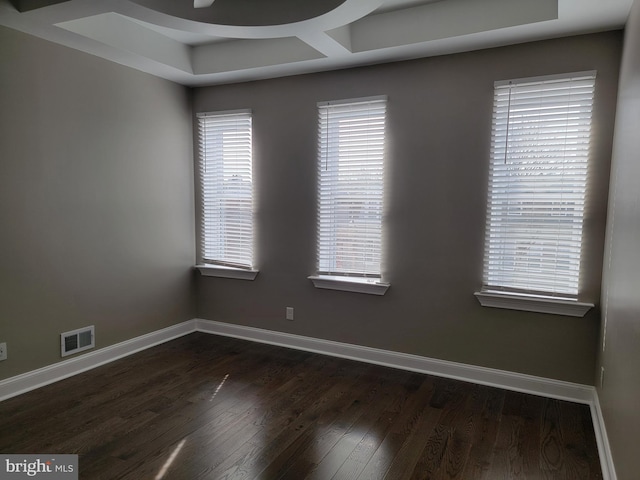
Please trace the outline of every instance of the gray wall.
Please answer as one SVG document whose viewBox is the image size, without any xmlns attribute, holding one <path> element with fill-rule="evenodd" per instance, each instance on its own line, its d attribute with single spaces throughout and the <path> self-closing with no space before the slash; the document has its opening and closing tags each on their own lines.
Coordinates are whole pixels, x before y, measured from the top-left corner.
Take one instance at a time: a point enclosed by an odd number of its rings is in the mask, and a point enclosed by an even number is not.
<svg viewBox="0 0 640 480">
<path fill-rule="evenodd" d="M 602 385 L 598 385 L 599 396 L 619 480 L 637 479 L 640 471 L 640 457 L 637 452 L 640 435 L 640 307 L 640 84 L 640 1 L 636 0 L 627 25 L 620 78 L 612 168 L 603 289 L 603 328 L 601 337 L 599 366 L 605 369 Z M 600 367 L 596 373 L 600 377 Z"/>
<path fill-rule="evenodd" d="M 253 110 L 257 208 L 257 262 L 260 272 L 255 282 L 210 278 L 197 278 L 197 315 L 202 318 L 409 353 L 593 385 L 600 312 L 595 308 L 584 319 L 486 308 L 481 308 L 472 294 L 481 287 L 485 212 L 494 80 L 596 69 L 598 73 L 589 212 L 586 221 L 586 242 L 583 299 L 599 302 L 612 132 L 621 44 L 620 31 L 405 62 L 233 85 L 197 89 L 194 93 L 195 112 L 248 108 Z M 306 277 L 315 272 L 316 194 L 316 102 L 382 94 L 388 95 L 388 172 L 385 225 L 385 277 L 393 285 L 384 297 L 315 289 Z M 285 306 L 295 307 L 295 322 L 285 321 Z"/>
<path fill-rule="evenodd" d="M 193 318 L 192 277 L 190 269 L 194 261 L 192 151 L 190 92 L 185 88 L 124 67 L 5 28 L 0 28 L 0 340 L 8 343 L 9 360 L 0 363 L 0 379 L 60 361 L 60 332 L 95 324 L 97 347 L 102 347 Z"/>
</svg>

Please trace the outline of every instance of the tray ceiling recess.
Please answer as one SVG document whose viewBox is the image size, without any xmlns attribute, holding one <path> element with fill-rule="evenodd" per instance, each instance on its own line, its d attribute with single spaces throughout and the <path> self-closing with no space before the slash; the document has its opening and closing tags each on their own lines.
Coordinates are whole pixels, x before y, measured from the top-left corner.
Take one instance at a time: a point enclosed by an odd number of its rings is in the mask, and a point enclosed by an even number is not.
<svg viewBox="0 0 640 480">
<path fill-rule="evenodd" d="M 189 86 L 209 85 L 267 78 L 459 52 L 558 37 L 620 28 L 624 26 L 633 0 L 276 0 L 126 0 L 0 0 L 0 24 Z"/>
</svg>

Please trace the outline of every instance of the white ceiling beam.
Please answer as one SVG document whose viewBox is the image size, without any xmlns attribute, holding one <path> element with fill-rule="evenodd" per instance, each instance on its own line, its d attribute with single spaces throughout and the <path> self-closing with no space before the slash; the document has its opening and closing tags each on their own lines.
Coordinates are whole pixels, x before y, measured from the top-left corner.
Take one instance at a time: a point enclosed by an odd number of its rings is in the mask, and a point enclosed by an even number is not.
<svg viewBox="0 0 640 480">
<path fill-rule="evenodd" d="M 144 27 L 124 16 L 114 13 L 106 13 L 79 20 L 59 23 L 57 26 L 69 31 L 100 42 L 120 50 L 132 52 L 138 55 L 179 69 L 188 73 L 192 73 L 191 58 L 191 48 L 166 36 Z"/>
<path fill-rule="evenodd" d="M 310 31 L 304 34 L 298 35 L 298 38 L 306 43 L 313 48 L 327 57 L 336 57 L 350 55 L 352 52 L 341 43 L 325 32 Z"/>
<path fill-rule="evenodd" d="M 192 60 L 193 70 L 196 75 L 201 75 L 234 71 L 240 71 L 259 67 L 264 68 L 284 64 L 291 64 L 311 60 L 317 60 L 323 57 L 317 51 L 296 37 L 256 40 L 237 40 L 193 47 L 192 52 Z"/>
</svg>

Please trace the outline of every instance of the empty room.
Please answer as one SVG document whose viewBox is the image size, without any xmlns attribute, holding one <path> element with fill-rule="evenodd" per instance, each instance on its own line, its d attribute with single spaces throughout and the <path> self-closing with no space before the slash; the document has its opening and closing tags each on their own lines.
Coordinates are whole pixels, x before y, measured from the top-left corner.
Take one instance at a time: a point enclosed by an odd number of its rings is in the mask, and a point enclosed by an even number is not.
<svg viewBox="0 0 640 480">
<path fill-rule="evenodd" d="M 121 479 L 574 479 L 635 480 L 640 472 L 640 382 L 640 0 L 0 0 L 0 478 Z"/>
</svg>

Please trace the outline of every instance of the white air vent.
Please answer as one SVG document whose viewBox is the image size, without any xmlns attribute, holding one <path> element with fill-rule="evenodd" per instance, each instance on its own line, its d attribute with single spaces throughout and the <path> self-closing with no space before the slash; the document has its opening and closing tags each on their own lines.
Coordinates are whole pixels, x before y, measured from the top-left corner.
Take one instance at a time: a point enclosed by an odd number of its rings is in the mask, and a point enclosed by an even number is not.
<svg viewBox="0 0 640 480">
<path fill-rule="evenodd" d="M 95 347 L 95 334 L 94 336 L 95 326 L 89 326 L 83 328 L 67 332 L 61 334 L 61 355 L 62 357 L 80 352 Z"/>
</svg>

